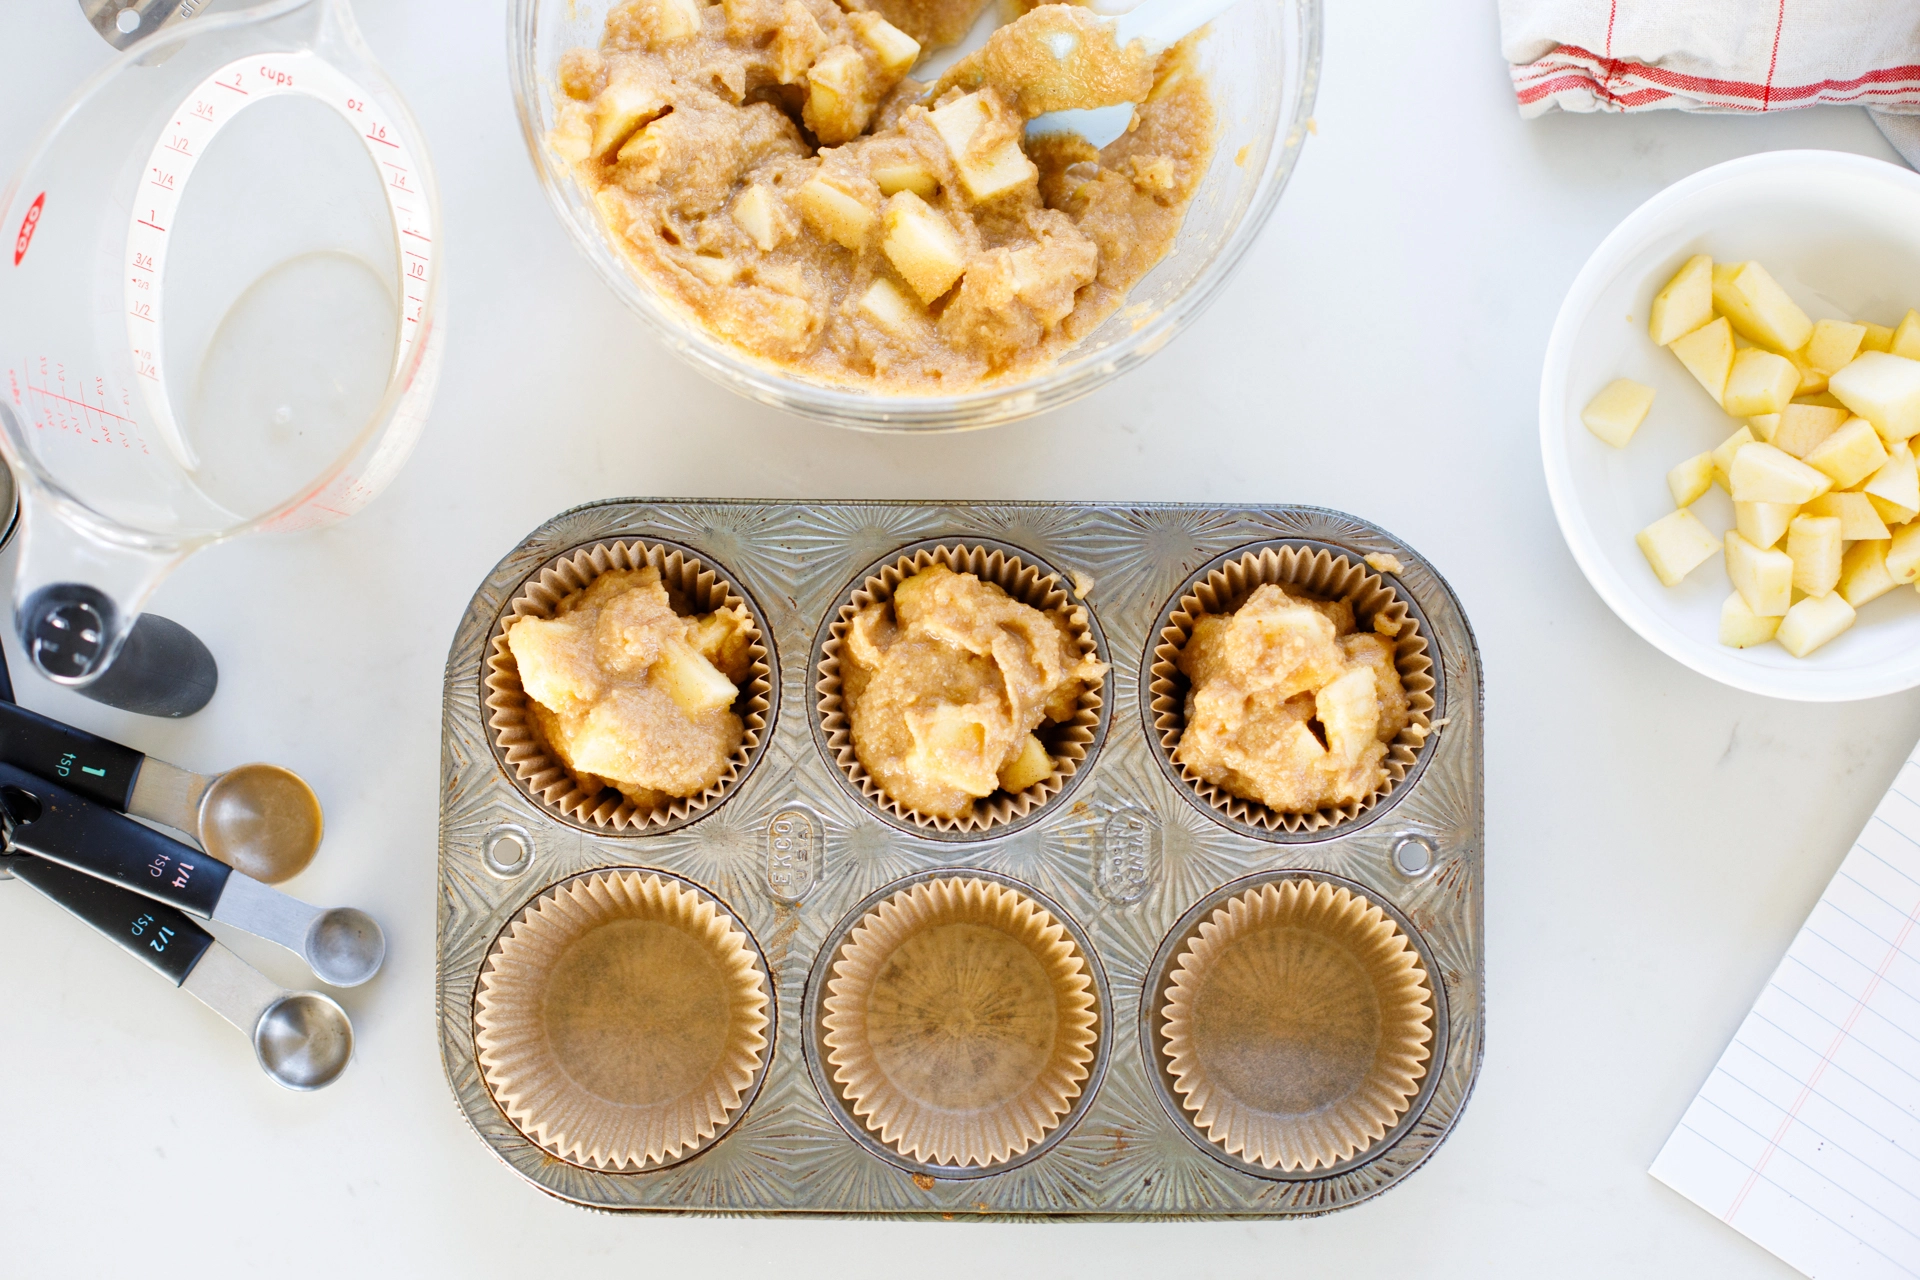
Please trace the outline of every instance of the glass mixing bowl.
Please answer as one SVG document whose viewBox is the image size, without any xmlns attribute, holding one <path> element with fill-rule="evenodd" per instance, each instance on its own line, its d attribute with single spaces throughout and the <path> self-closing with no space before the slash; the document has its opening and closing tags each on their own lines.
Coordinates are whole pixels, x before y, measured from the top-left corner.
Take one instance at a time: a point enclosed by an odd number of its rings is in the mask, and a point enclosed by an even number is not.
<svg viewBox="0 0 1920 1280">
<path fill-rule="evenodd" d="M 1322 21 L 1321 0 L 1244 0 L 1215 21 L 1200 49 L 1213 92 L 1222 133 L 1210 168 L 1186 216 L 1172 253 L 1132 289 L 1124 306 L 1055 364 L 1017 379 L 990 382 L 961 393 L 935 396 L 886 394 L 812 381 L 748 355 L 713 335 L 654 289 L 615 246 L 590 201 L 546 142 L 554 122 L 557 62 L 568 49 L 600 43 L 606 0 L 509 0 L 509 58 L 516 103 L 536 172 L 562 223 L 608 285 L 671 347 L 708 375 L 751 399 L 838 425 L 877 430 L 961 429 L 1007 422 L 1066 404 L 1094 390 L 1157 352 L 1213 299 L 1270 214 L 1299 157 L 1317 87 Z"/>
</svg>

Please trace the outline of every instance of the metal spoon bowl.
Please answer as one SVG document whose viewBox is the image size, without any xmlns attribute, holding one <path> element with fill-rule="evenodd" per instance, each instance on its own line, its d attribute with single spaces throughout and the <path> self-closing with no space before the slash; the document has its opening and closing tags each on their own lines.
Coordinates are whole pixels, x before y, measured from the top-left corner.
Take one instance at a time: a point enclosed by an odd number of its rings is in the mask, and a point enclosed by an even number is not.
<svg viewBox="0 0 1920 1280">
<path fill-rule="evenodd" d="M 345 1070 L 353 1051 L 353 1031 L 345 1011 L 332 999 L 315 992 L 296 992 L 283 995 L 262 1012 L 252 1037 L 259 1066 L 275 1082 L 293 1091 L 312 1091 L 330 1084 Z"/>
<path fill-rule="evenodd" d="M 213 778 L 199 803 L 195 831 L 203 847 L 215 857 L 267 884 L 280 883 L 306 868 L 319 849 L 324 829 L 321 807 L 310 786 L 295 773 L 275 765 L 256 763 L 239 766 Z"/>
<path fill-rule="evenodd" d="M 371 979 L 383 965 L 385 951 L 384 933 L 372 917 L 357 908 L 337 907 L 323 912 L 314 919 L 308 930 L 303 952 L 315 975 L 330 985 L 342 987 L 357 986 Z"/>
</svg>

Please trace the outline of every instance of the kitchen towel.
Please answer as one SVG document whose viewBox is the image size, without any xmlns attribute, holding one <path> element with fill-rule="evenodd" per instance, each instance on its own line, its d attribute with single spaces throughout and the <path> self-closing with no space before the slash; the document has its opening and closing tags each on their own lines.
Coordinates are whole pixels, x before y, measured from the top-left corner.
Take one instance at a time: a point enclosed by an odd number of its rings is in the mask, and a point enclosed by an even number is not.
<svg viewBox="0 0 1920 1280">
<path fill-rule="evenodd" d="M 1576 112 L 1670 110 L 1758 112 L 1825 104 L 1861 105 L 1894 115 L 1920 113 L 1920 5 L 1913 0 L 1500 0 L 1501 38 L 1522 115 L 1530 118 L 1554 109 Z M 1889 128 L 1890 139 L 1905 152 L 1895 124 Z"/>
</svg>

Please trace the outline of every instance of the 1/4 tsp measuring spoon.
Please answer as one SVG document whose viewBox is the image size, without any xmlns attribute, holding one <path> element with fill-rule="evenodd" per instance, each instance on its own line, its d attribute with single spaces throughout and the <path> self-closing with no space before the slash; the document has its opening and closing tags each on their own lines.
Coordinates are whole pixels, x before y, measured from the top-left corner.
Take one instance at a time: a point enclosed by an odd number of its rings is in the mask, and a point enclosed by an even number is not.
<svg viewBox="0 0 1920 1280">
<path fill-rule="evenodd" d="M 263 883 L 278 884 L 306 868 L 317 851 L 325 828 L 319 802 L 309 786 L 293 772 L 271 764 L 249 764 L 212 776 L 197 774 L 8 702 L 0 702 L 0 761 L 16 765 L 98 804 L 175 828 L 194 836 L 212 856 Z"/>
<path fill-rule="evenodd" d="M 0 763 L 0 801 L 12 816 L 14 848 L 115 883 L 197 916 L 225 923 L 278 944 L 301 956 L 320 980 L 339 987 L 357 986 L 375 976 L 384 960 L 385 938 L 378 924 L 363 911 L 342 907 L 323 909 L 299 901 L 165 835 L 10 764 Z"/>
<path fill-rule="evenodd" d="M 354 1038 L 350 1021 L 341 1006 L 320 992 L 285 992 L 179 911 L 124 888 L 42 859 L 16 853 L 0 856 L 0 868 L 36 889 L 209 1007 L 251 1039 L 260 1068 L 279 1085 L 299 1092 L 321 1088 L 337 1079 L 351 1059 Z"/>
</svg>

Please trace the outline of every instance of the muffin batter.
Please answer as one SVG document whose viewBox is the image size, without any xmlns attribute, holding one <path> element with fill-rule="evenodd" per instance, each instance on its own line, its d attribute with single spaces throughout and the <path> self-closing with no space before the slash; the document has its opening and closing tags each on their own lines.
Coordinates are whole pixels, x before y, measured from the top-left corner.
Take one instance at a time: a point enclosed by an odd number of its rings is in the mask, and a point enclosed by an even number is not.
<svg viewBox="0 0 1920 1280">
<path fill-rule="evenodd" d="M 930 817 L 959 817 L 997 790 L 1020 792 L 1050 777 L 1055 766 L 1036 728 L 1071 721 L 1084 688 L 1103 679 L 1104 665 L 1079 653 L 1063 617 L 1016 602 L 997 586 L 937 564 L 901 582 L 890 601 L 871 604 L 852 619 L 842 651 L 843 693 L 855 755 L 885 794 L 908 810 Z"/>
<path fill-rule="evenodd" d="M 1396 667 L 1394 643 L 1383 635 L 1357 633 L 1350 604 L 1291 596 L 1278 585 L 1261 585 L 1234 614 L 1201 617 L 1179 657 L 1179 668 L 1190 679 L 1185 726 L 1173 757 L 1197 775 L 1231 793 L 1288 814 L 1360 801 L 1384 784 L 1387 747 L 1409 722 L 1408 700 Z"/>
<path fill-rule="evenodd" d="M 958 38 L 981 6 L 974 0 L 889 0 L 872 10 L 847 12 L 832 0 L 626 0 L 611 8 L 601 48 L 572 50 L 560 64 L 561 103 L 551 144 L 594 198 L 618 244 L 651 283 L 718 338 L 809 378 L 907 394 L 938 394 L 1045 365 L 1097 327 L 1168 251 L 1208 165 L 1217 132 L 1211 100 L 1185 45 L 1148 60 L 1138 45 L 1121 51 L 1085 11 L 1057 4 L 1037 8 L 954 68 L 932 93 L 905 76 L 924 46 Z M 1024 120 L 1045 110 L 1141 99 L 1133 130 L 1100 152 L 1076 137 L 1023 144 Z M 1073 53 L 1044 75 L 1035 52 L 1051 39 Z"/>
<path fill-rule="evenodd" d="M 744 724 L 732 706 L 749 670 L 750 624 L 743 608 L 687 617 L 677 613 L 656 569 L 651 568 L 606 573 L 560 604 L 553 619 L 522 617 L 506 633 L 536 729 L 589 795 L 611 785 L 644 810 L 656 808 L 669 797 L 695 796 L 720 780 L 744 736 Z"/>
</svg>

